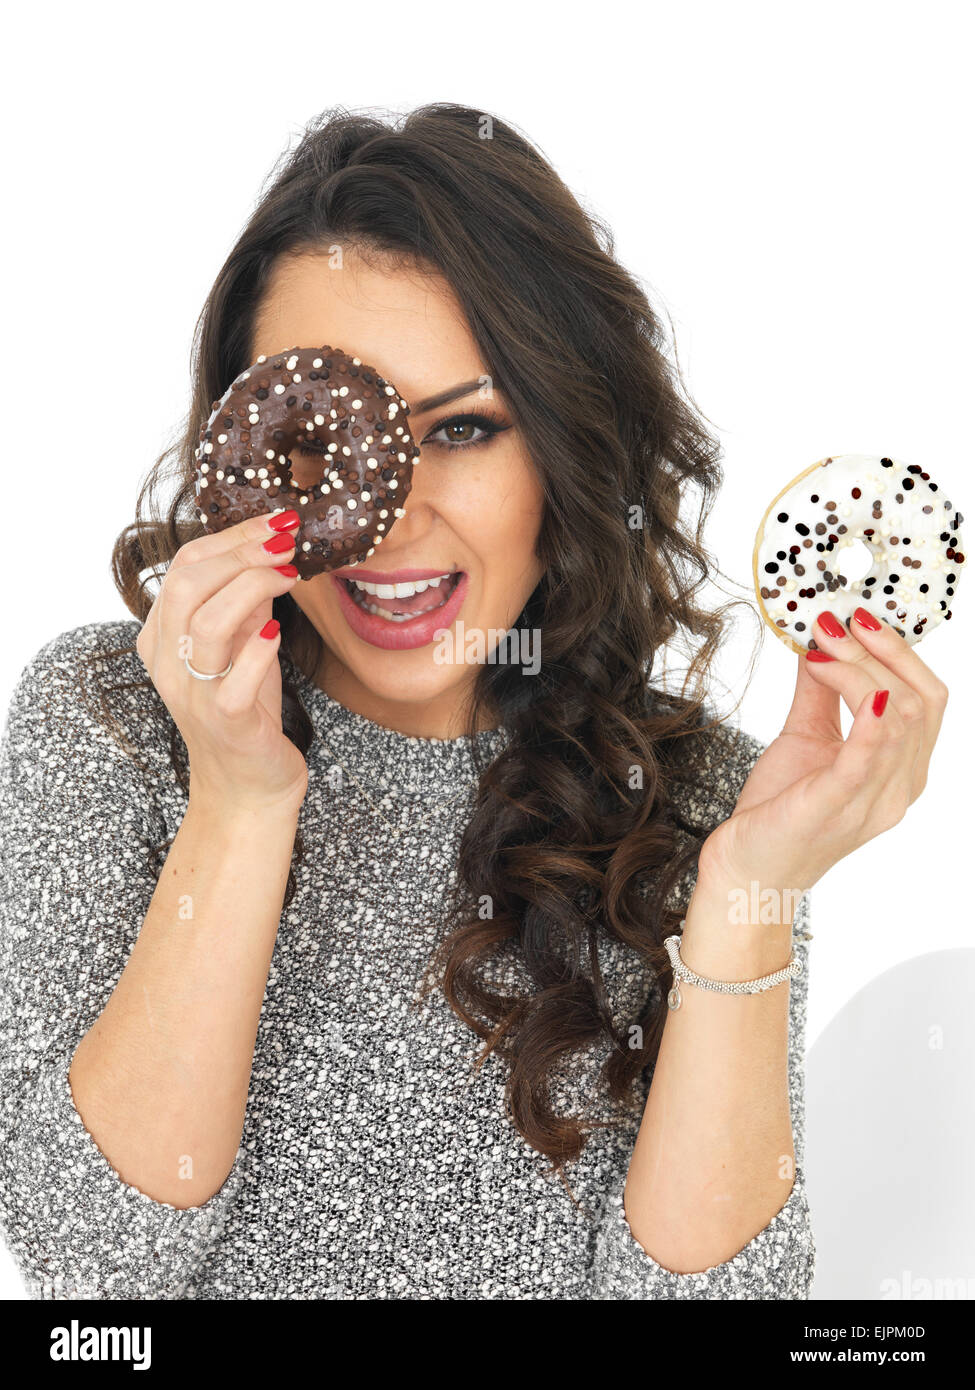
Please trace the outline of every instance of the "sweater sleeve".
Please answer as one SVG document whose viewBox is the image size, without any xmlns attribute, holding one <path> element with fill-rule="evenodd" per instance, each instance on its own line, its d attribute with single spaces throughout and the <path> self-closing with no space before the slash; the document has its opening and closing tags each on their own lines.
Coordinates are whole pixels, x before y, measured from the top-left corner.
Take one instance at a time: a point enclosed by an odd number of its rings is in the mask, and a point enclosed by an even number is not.
<svg viewBox="0 0 975 1390">
<path fill-rule="evenodd" d="M 631 1232 L 624 1210 L 625 1169 L 617 1178 L 604 1203 L 596 1234 L 593 1276 L 594 1297 L 612 1300 L 808 1300 L 814 1274 L 815 1248 L 804 1178 L 805 1138 L 804 1084 L 805 1033 L 808 981 L 809 894 L 800 900 L 793 924 L 793 950 L 802 962 L 802 972 L 789 982 L 788 1083 L 796 1163 L 793 1184 L 781 1208 L 761 1231 L 731 1259 L 700 1272 L 681 1274 L 665 1269 L 646 1253 Z M 747 774 L 766 745 L 740 730 L 727 759 L 709 782 L 706 800 L 691 817 L 704 832 L 730 815 Z"/>
<path fill-rule="evenodd" d="M 88 655 L 100 624 L 62 634 L 41 648 L 19 677 L 6 717 L 0 751 L 0 1228 L 31 1297 L 43 1299 L 177 1298 L 218 1235 L 241 1179 L 237 1162 L 221 1189 L 201 1206 L 182 1209 L 154 1200 L 122 1179 L 96 1145 L 74 1104 L 68 1073 L 75 1048 L 106 1004 L 140 930 L 157 883 L 150 851 L 165 835 L 153 798 L 151 781 L 102 725 L 81 692 L 85 683 L 80 657 Z"/>
</svg>

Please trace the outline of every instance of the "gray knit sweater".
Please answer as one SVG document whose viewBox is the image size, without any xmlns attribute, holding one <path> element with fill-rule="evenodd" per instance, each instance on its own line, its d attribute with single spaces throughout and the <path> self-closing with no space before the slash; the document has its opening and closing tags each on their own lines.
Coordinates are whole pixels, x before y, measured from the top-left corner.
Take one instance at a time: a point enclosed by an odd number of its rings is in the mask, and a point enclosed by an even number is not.
<svg viewBox="0 0 975 1390">
<path fill-rule="evenodd" d="M 159 873 L 147 851 L 177 831 L 187 804 L 169 763 L 169 715 L 152 688 L 118 693 L 109 700 L 131 748 L 124 750 L 91 710 L 82 656 L 135 642 L 136 621 L 84 625 L 47 642 L 21 673 L 6 717 L 0 772 L 0 1226 L 32 1297 L 47 1299 L 799 1299 L 809 1297 L 814 1255 L 802 1170 L 805 971 L 791 984 L 789 1070 L 798 1174 L 782 1209 L 737 1256 L 704 1272 L 679 1275 L 662 1268 L 634 1241 L 621 1199 L 649 1075 L 619 1125 L 596 1134 L 566 1174 L 577 1203 L 504 1115 L 502 1061 L 471 1070 L 480 1044 L 436 994 L 419 1010 L 413 1002 L 435 938 L 427 926 L 443 903 L 475 781 L 468 739 L 426 740 L 391 732 L 344 708 L 290 666 L 316 730 L 300 824 L 306 848 L 294 898 L 282 913 L 260 1019 L 242 1143 L 224 1186 L 200 1207 L 181 1209 L 156 1201 L 121 1179 L 89 1135 L 73 1102 L 67 1074 L 74 1049 L 106 1003 L 139 932 Z M 727 731 L 708 774 L 682 809 L 705 828 L 725 820 L 762 745 L 750 736 Z M 623 1026 L 635 1019 L 657 982 L 627 947 L 610 945 L 601 962 L 615 1017 Z M 576 1113 L 609 1114 L 598 1077 L 606 1052 L 594 1045 L 556 1079 L 555 1099 Z M 146 678 L 135 653 L 96 665 L 102 684 Z M 346 773 L 352 772 L 404 833 L 395 842 Z M 515 945 L 497 965 L 498 979 L 523 980 L 519 950 Z M 795 948 L 807 965 L 805 898 L 794 923 Z M 489 753 L 503 747 L 503 732 L 479 734 Z"/>
</svg>

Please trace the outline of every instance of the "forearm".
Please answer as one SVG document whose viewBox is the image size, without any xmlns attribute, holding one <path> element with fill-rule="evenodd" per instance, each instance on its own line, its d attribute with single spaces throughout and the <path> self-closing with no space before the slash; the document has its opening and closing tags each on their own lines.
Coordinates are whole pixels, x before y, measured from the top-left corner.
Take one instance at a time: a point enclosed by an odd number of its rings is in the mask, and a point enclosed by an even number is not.
<svg viewBox="0 0 975 1390">
<path fill-rule="evenodd" d="M 135 946 L 107 1004 L 75 1052 L 69 1075 L 75 1104 L 93 1138 L 123 1179 L 155 1199 L 181 1208 L 200 1204 L 219 1189 L 231 1168 L 240 1142 L 258 1023 L 287 880 L 298 811 L 214 811 L 195 803 L 191 794 L 189 807 L 172 845 Z"/>
<path fill-rule="evenodd" d="M 699 1271 L 732 1258 L 770 1221 L 787 1199 L 792 1185 L 794 1158 L 788 1086 L 789 984 L 785 983 L 757 995 L 723 995 L 684 985 L 680 1009 L 668 1012 L 647 1105 L 627 1178 L 625 1208 L 633 1235 L 659 1264 L 678 1273 Z M 680 953 L 691 970 L 717 980 L 741 980 L 759 977 L 784 967 L 790 956 L 792 916 L 781 911 L 773 924 L 730 922 L 728 890 L 713 885 L 697 889 L 688 910 Z"/>
</svg>

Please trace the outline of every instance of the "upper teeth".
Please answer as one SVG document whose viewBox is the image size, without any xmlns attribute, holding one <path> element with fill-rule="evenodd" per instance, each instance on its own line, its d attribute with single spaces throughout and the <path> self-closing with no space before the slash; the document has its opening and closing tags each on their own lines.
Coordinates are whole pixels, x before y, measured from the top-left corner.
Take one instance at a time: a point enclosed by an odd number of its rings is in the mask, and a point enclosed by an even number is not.
<svg viewBox="0 0 975 1390">
<path fill-rule="evenodd" d="M 375 584 L 355 579 L 351 580 L 359 590 L 364 591 L 373 596 L 386 599 L 399 598 L 407 598 L 423 592 L 429 587 L 438 587 L 445 580 L 450 578 L 450 574 L 443 574 L 434 578 L 393 584 Z"/>
</svg>

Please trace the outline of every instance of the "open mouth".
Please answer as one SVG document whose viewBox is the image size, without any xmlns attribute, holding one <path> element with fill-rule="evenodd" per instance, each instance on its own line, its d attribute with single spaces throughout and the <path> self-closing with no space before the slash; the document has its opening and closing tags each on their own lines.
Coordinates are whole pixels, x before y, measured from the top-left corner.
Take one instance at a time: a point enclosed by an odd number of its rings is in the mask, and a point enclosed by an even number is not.
<svg viewBox="0 0 975 1390">
<path fill-rule="evenodd" d="M 453 594 L 463 575 L 463 570 L 426 579 L 389 584 L 378 584 L 343 576 L 339 577 L 352 599 L 358 607 L 375 616 L 396 623 L 404 623 L 445 606 Z"/>
</svg>

